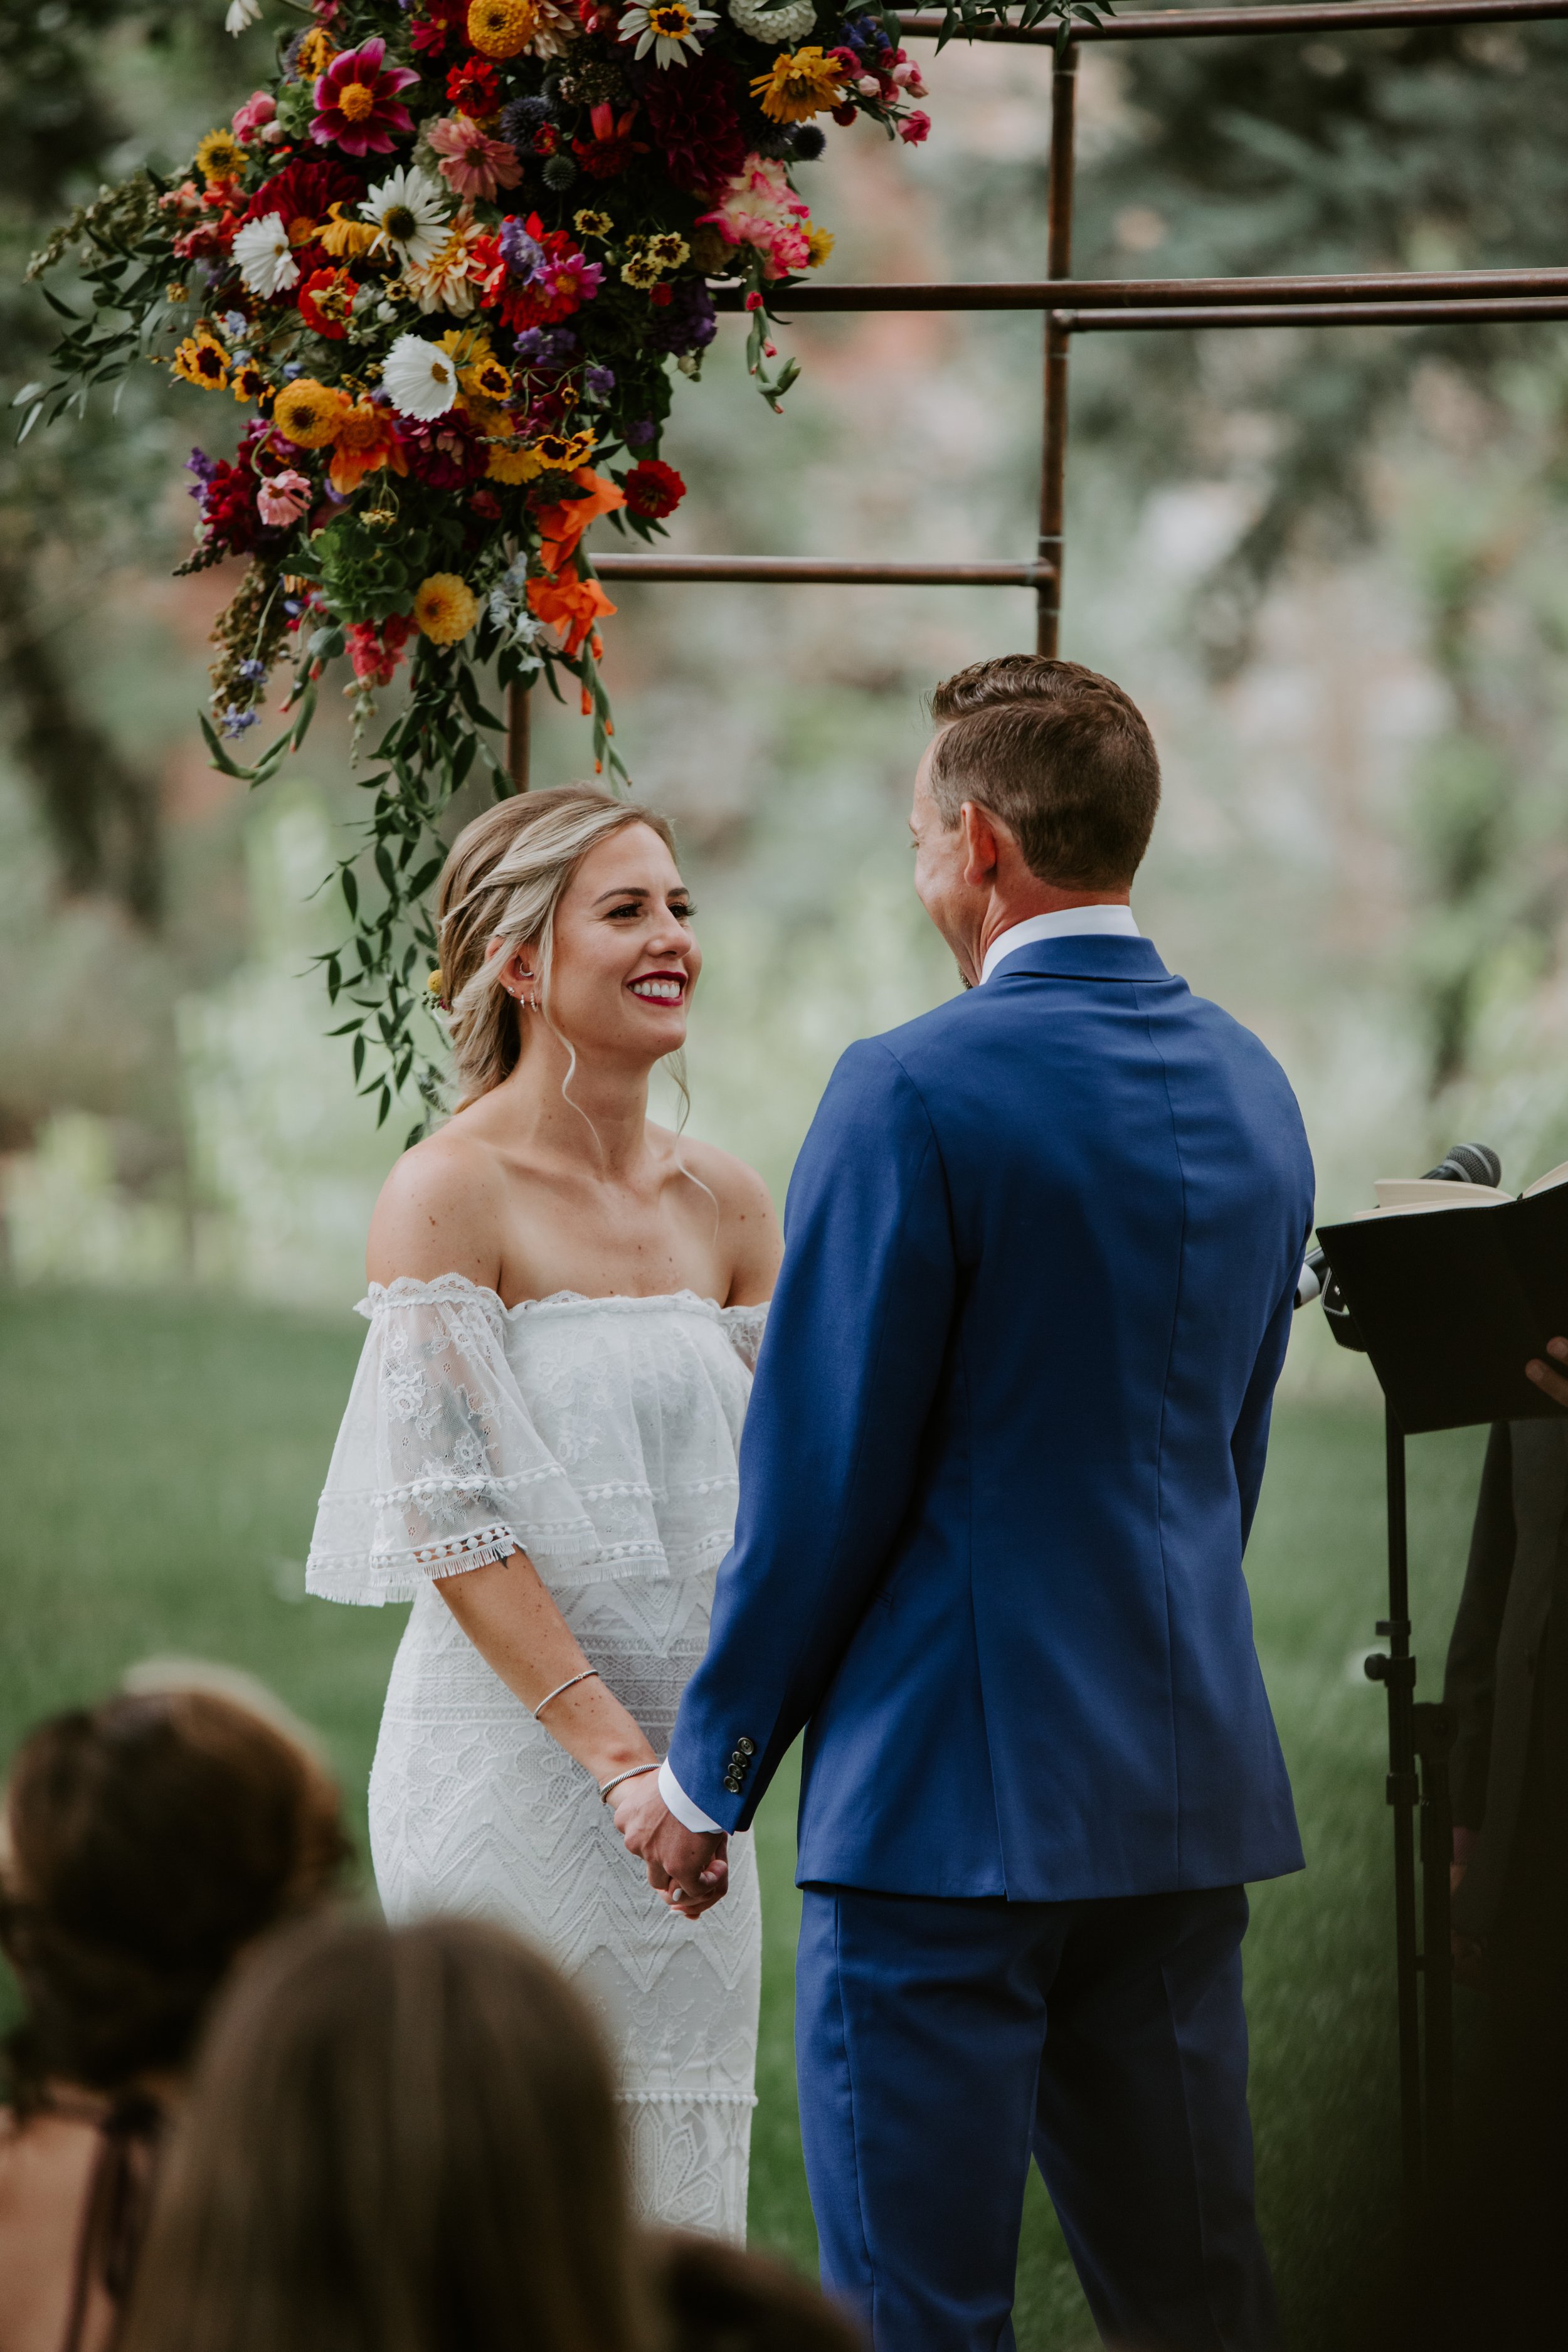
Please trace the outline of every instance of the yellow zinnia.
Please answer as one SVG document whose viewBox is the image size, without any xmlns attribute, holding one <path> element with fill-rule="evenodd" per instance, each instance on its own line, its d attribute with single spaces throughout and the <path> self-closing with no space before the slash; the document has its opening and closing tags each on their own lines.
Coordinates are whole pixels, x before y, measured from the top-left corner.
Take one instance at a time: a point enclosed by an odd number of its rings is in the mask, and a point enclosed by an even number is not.
<svg viewBox="0 0 1568 2352">
<path fill-rule="evenodd" d="M 836 244 L 835 234 L 824 228 L 812 226 L 807 235 L 808 253 L 807 267 L 813 268 L 821 268 L 830 256 Z"/>
<path fill-rule="evenodd" d="M 840 60 L 818 46 L 806 46 L 791 54 L 779 55 L 769 72 L 754 79 L 750 86 L 766 117 L 779 123 L 805 121 L 818 112 L 831 109 L 841 101 L 845 71 Z"/>
<path fill-rule="evenodd" d="M 323 447 L 334 442 L 350 404 L 342 393 L 308 377 L 300 377 L 281 388 L 275 402 L 273 421 L 279 431 L 298 446 L 309 448 Z"/>
<path fill-rule="evenodd" d="M 221 342 L 205 327 L 199 327 L 195 332 L 179 344 L 173 357 L 172 371 L 177 377 L 204 388 L 225 389 L 228 384 L 229 354 Z"/>
<path fill-rule="evenodd" d="M 421 634 L 437 645 L 453 645 L 470 631 L 479 616 L 479 604 L 464 580 L 457 574 L 438 573 L 428 576 L 421 584 L 414 601 L 414 617 Z"/>
<path fill-rule="evenodd" d="M 508 59 L 521 51 L 539 31 L 542 17 L 532 0 L 470 0 L 467 21 L 468 38 L 472 47 L 489 58 Z"/>
<path fill-rule="evenodd" d="M 209 131 L 196 146 L 195 161 L 207 184 L 236 177 L 245 163 L 245 150 L 231 131 L 220 128 Z"/>
<path fill-rule="evenodd" d="M 546 470 L 544 459 L 538 452 L 521 444 L 498 442 L 489 445 L 487 465 L 487 478 L 510 486 L 533 480 Z"/>
</svg>

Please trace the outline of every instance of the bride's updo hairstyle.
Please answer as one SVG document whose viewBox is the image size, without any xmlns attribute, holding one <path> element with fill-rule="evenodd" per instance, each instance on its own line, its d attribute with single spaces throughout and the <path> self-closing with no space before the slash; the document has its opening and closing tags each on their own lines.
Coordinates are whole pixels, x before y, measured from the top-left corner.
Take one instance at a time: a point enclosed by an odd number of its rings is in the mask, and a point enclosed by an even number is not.
<svg viewBox="0 0 1568 2352">
<path fill-rule="evenodd" d="M 437 914 L 441 988 L 463 1108 L 503 1081 L 515 1067 L 521 1052 L 522 1014 L 501 982 L 501 971 L 515 951 L 531 950 L 542 1019 L 550 1023 L 554 913 L 585 855 L 599 843 L 632 825 L 647 825 L 675 853 L 673 832 L 664 817 L 584 784 L 574 784 L 509 798 L 469 824 L 455 841 L 438 884 Z M 500 951 L 486 956 L 489 942 L 500 937 Z"/>
</svg>

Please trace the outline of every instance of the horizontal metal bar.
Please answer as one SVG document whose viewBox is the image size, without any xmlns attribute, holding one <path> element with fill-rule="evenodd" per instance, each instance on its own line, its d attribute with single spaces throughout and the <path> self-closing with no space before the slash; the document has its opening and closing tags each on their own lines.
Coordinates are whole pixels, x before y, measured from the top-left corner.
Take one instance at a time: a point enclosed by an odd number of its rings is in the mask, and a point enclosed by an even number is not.
<svg viewBox="0 0 1568 2352">
<path fill-rule="evenodd" d="M 1568 296 L 1532 299 L 1348 304 L 1317 303 L 1236 306 L 1151 308 L 1140 310 L 1051 310 L 1051 318 L 1072 332 L 1260 328 L 1478 324 L 1541 321 L 1568 319 Z"/>
<path fill-rule="evenodd" d="M 601 579 L 740 583 L 753 582 L 860 584 L 979 585 L 1037 588 L 1055 574 L 1048 562 L 978 562 L 966 563 L 905 563 L 801 557 L 617 554 L 594 551 L 594 568 Z"/>
<path fill-rule="evenodd" d="M 998 281 L 987 285 L 944 282 L 806 284 L 777 290 L 780 314 L 865 311 L 1038 311 L 1067 307 L 1101 310 L 1279 301 L 1321 302 L 1360 300 L 1388 302 L 1568 293 L 1568 268 L 1549 268 L 1189 279 Z M 711 288 L 718 310 L 741 311 L 746 289 L 738 283 Z"/>
<path fill-rule="evenodd" d="M 1075 21 L 1070 33 L 1074 43 L 1323 32 L 1352 32 L 1452 24 L 1482 24 L 1568 18 L 1568 0 L 1325 0 L 1325 5 L 1228 7 L 1129 13 L 1103 19 L 1099 25 Z M 1026 27 L 1010 24 L 980 27 L 955 37 L 1054 47 L 1058 37 L 1055 21 Z M 931 39 L 941 36 L 944 19 L 941 11 L 900 12 L 904 36 Z"/>
</svg>

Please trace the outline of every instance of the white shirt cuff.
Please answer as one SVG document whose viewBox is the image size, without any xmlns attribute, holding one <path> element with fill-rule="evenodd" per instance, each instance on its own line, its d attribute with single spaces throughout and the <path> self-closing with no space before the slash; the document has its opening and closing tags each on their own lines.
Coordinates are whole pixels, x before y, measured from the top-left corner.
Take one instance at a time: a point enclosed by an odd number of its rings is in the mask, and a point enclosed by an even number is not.
<svg viewBox="0 0 1568 2352">
<path fill-rule="evenodd" d="M 660 1795 L 668 1811 L 685 1828 L 695 1833 L 721 1834 L 721 1825 L 710 1818 L 686 1795 L 667 1760 L 660 1767 L 658 1784 Z"/>
</svg>

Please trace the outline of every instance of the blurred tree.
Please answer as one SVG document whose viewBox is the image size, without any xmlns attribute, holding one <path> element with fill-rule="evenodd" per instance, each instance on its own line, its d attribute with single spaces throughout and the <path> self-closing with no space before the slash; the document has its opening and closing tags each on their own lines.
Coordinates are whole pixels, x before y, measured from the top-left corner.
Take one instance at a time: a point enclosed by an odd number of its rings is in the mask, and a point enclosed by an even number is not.
<svg viewBox="0 0 1568 2352">
<path fill-rule="evenodd" d="M 156 778 L 123 748 L 92 705 L 76 643 L 107 574 L 134 552 L 144 556 L 150 517 L 170 484 L 171 436 L 163 422 L 161 384 L 133 381 L 111 413 L 105 403 L 52 431 L 0 446 L 0 684 L 15 751 L 38 803 L 68 893 L 110 895 L 145 925 L 156 922 L 163 896 Z M 22 281 L 27 257 L 75 204 L 92 197 L 104 179 L 121 177 L 142 143 L 126 115 L 125 91 L 151 64 L 155 115 L 176 113 L 190 85 L 233 85 L 237 65 L 218 20 L 166 0 L 46 0 L 0 12 L 0 348 L 7 398 L 45 372 L 58 321 L 37 289 Z"/>
<path fill-rule="evenodd" d="M 1248 491 L 1248 519 L 1195 598 L 1194 628 L 1214 674 L 1230 675 L 1245 658 L 1261 597 L 1293 559 L 1343 557 L 1378 527 L 1376 490 L 1426 386 L 1462 386 L 1465 427 L 1444 436 L 1439 401 L 1426 401 L 1421 426 L 1447 445 L 1447 479 L 1426 491 L 1461 508 L 1416 572 L 1431 659 L 1450 691 L 1451 725 L 1418 775 L 1413 818 L 1432 904 L 1414 976 L 1427 1029 L 1434 1093 L 1465 1069 L 1474 1006 L 1507 927 L 1527 925 L 1545 956 L 1568 905 L 1568 868 L 1559 854 L 1543 890 L 1539 793 L 1561 791 L 1557 698 L 1541 677 L 1561 656 L 1561 621 L 1527 586 L 1529 548 L 1554 526 L 1568 465 L 1568 377 L 1562 329 L 1540 326 L 1310 331 L 1092 338 L 1078 351 L 1074 433 L 1148 485 L 1224 470 Z M 1085 274 L 1233 275 L 1559 265 L 1568 195 L 1568 24 L 1398 28 L 1337 38 L 1277 37 L 1132 44 L 1115 52 L 1121 103 L 1118 131 L 1081 172 L 1078 268 Z M 1499 602 L 1516 604 L 1512 659 L 1499 659 Z"/>
</svg>

